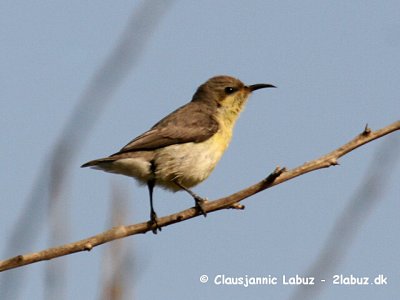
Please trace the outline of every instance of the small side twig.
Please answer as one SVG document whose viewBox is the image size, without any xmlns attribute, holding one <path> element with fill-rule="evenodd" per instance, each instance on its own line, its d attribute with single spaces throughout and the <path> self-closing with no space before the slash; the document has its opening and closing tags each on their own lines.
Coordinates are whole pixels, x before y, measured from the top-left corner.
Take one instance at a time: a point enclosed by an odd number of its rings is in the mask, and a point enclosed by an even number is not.
<svg viewBox="0 0 400 300">
<path fill-rule="evenodd" d="M 373 132 L 367 126 L 361 134 L 360 134 L 346 144 L 323 156 L 290 170 L 283 168 L 276 168 L 269 176 L 257 183 L 231 195 L 226 197 L 204 203 L 204 210 L 208 213 L 229 208 L 240 208 L 239 202 L 257 193 L 306 173 L 338 164 L 338 159 L 353 150 L 367 143 L 400 129 L 400 121 L 397 121 L 392 124 Z M 154 224 L 147 222 L 132 225 L 115 227 L 107 231 L 83 240 L 44 250 L 39 252 L 16 256 L 0 262 L 0 271 L 4 271 L 10 269 L 45 260 L 49 260 L 54 258 L 82 251 L 90 251 L 93 247 L 118 239 L 128 236 L 147 232 L 153 230 Z M 194 207 L 158 219 L 158 226 L 163 227 L 199 216 L 198 210 Z"/>
</svg>

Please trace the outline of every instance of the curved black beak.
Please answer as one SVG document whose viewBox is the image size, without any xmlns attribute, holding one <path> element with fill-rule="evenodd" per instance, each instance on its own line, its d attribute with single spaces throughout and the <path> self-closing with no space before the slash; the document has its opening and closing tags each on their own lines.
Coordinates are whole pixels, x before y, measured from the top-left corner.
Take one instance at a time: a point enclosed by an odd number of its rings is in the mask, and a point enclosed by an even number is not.
<svg viewBox="0 0 400 300">
<path fill-rule="evenodd" d="M 266 88 L 275 88 L 277 87 L 271 84 L 256 84 L 248 86 L 249 89 L 251 93 L 252 92 L 259 89 Z"/>
</svg>

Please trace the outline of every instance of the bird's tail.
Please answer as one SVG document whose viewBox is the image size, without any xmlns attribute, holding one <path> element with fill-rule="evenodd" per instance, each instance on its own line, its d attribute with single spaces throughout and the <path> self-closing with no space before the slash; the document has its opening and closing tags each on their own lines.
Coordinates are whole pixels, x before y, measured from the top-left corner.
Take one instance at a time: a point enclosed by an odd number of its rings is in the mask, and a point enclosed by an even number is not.
<svg viewBox="0 0 400 300">
<path fill-rule="evenodd" d="M 114 162 L 116 159 L 112 157 L 105 157 L 107 158 L 103 158 L 90 161 L 82 165 L 81 164 L 81 168 L 90 167 L 100 167 L 102 165 L 108 164 Z"/>
</svg>

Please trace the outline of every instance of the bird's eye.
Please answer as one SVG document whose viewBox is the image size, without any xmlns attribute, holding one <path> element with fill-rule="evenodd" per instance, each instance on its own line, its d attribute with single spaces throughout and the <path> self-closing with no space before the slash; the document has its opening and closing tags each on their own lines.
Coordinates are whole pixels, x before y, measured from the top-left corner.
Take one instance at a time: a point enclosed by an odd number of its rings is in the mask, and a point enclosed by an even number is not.
<svg viewBox="0 0 400 300">
<path fill-rule="evenodd" d="M 224 90 L 226 94 L 231 94 L 235 92 L 237 90 L 235 88 L 231 87 L 226 87 Z"/>
</svg>

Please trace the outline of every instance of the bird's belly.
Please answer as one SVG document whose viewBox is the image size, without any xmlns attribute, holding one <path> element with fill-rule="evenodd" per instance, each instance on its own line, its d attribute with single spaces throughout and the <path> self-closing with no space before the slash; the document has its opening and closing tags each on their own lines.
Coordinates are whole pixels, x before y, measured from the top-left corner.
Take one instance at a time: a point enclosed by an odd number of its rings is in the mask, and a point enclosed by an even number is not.
<svg viewBox="0 0 400 300">
<path fill-rule="evenodd" d="M 172 145 L 158 150 L 155 159 L 155 163 L 156 169 L 155 176 L 157 184 L 173 190 L 178 190 L 179 188 L 172 181 L 177 181 L 184 186 L 188 188 L 195 186 L 207 178 L 213 170 L 227 147 L 229 140 L 223 139 L 217 133 L 215 136 L 206 141 L 199 143 L 189 143 Z"/>
</svg>

